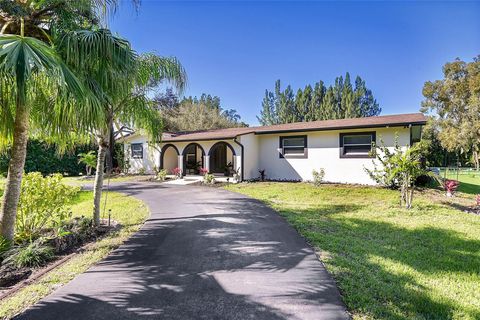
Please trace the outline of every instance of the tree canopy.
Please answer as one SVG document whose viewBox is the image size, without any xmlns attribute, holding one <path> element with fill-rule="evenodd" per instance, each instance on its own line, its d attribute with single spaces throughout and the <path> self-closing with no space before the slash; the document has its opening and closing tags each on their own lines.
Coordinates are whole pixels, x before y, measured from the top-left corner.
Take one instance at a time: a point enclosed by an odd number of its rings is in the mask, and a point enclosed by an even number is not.
<svg viewBox="0 0 480 320">
<path fill-rule="evenodd" d="M 443 68 L 444 79 L 426 82 L 423 88 L 423 94 L 425 99 L 422 103 L 421 111 L 425 113 L 432 112 L 432 121 L 438 128 L 438 138 L 442 147 L 451 152 L 456 152 L 462 155 L 471 154 L 472 162 L 478 170 L 480 166 L 479 154 L 480 150 L 480 56 L 478 56 L 471 62 L 466 62 L 459 59 L 445 64 Z"/>
<path fill-rule="evenodd" d="M 169 131 L 189 131 L 213 129 L 228 128 L 232 127 L 247 126 L 245 123 L 241 122 L 241 118 L 235 109 L 227 109 L 222 107 L 220 97 L 203 93 L 199 98 L 195 96 L 186 97 L 181 100 L 175 95 L 171 89 L 167 89 L 165 93 L 158 95 L 155 99 L 158 109 L 163 118 L 164 130 Z"/>
<path fill-rule="evenodd" d="M 347 71 L 345 78 L 342 76 L 336 78 L 334 84 L 327 87 L 322 80 L 312 85 L 307 85 L 303 90 L 299 88 L 295 94 L 290 84 L 282 91 L 280 80 L 276 80 L 274 91 L 265 90 L 265 94 L 262 104 L 262 109 L 260 115 L 256 117 L 262 125 L 270 125 L 295 122 L 306 122 L 310 121 L 362 117 L 375 116 L 380 114 L 381 110 L 371 90 L 366 87 L 365 81 L 357 76 L 353 85 L 351 82 L 350 75 Z"/>
</svg>

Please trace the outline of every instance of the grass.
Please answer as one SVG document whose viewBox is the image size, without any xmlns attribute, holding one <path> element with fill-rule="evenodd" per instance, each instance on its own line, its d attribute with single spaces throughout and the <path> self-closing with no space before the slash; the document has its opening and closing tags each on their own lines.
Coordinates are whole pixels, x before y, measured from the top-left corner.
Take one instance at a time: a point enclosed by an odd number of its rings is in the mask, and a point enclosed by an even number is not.
<svg viewBox="0 0 480 320">
<path fill-rule="evenodd" d="M 336 280 L 345 302 L 354 319 L 480 319 L 480 217 L 455 209 L 447 203 L 441 192 L 431 190 L 415 196 L 413 209 L 409 210 L 398 207 L 398 191 L 363 186 L 325 185 L 317 188 L 309 184 L 299 183 L 248 183 L 226 186 L 228 190 L 239 192 L 261 200 L 274 208 L 315 247 L 326 267 Z M 472 195 L 461 200 L 473 202 Z"/>
<path fill-rule="evenodd" d="M 94 176 L 90 179 L 84 179 L 84 177 L 78 176 L 76 177 L 72 176 L 70 177 L 64 177 L 63 180 L 64 183 L 75 186 L 89 185 L 89 184 L 93 185 L 94 181 Z M 149 178 L 149 176 L 127 175 L 124 175 L 120 176 L 115 176 L 111 178 L 110 177 L 110 182 L 113 183 L 118 182 L 139 181 L 144 180 Z M 108 183 L 108 179 L 105 176 L 104 181 L 105 186 Z"/>
<path fill-rule="evenodd" d="M 10 319 L 11 317 L 37 302 L 60 286 L 67 283 L 77 275 L 84 272 L 91 266 L 105 257 L 112 250 L 120 245 L 134 233 L 139 229 L 148 215 L 148 209 L 141 201 L 119 193 L 110 192 L 108 196 L 107 208 L 111 208 L 112 219 L 119 221 L 123 226 L 119 231 L 114 232 L 97 242 L 92 244 L 85 252 L 80 253 L 64 264 L 52 270 L 40 279 L 17 292 L 13 295 L 5 299 L 0 302 L 0 319 Z M 93 193 L 89 191 L 82 191 L 78 195 L 72 202 L 72 211 L 75 216 L 90 215 L 92 210 Z"/>
<path fill-rule="evenodd" d="M 458 191 L 470 194 L 480 194 L 480 172 L 476 171 L 459 171 L 457 176 L 457 171 L 453 170 L 446 171 L 448 172 L 443 171 L 439 174 L 442 178 L 446 177 L 447 179 L 451 179 L 461 181 L 459 186 Z"/>
</svg>

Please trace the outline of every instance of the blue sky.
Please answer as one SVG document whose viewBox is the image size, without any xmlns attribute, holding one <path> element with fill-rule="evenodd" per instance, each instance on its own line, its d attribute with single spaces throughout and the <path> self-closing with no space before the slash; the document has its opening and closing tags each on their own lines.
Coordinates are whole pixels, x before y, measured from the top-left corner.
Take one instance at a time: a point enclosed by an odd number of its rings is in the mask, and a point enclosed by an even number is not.
<svg viewBox="0 0 480 320">
<path fill-rule="evenodd" d="M 383 109 L 382 114 L 417 112 L 422 100 L 421 90 L 425 81 L 441 78 L 443 64 L 458 57 L 469 61 L 480 52 L 480 2 L 391 2 L 356 2 L 297 2 L 249 1 L 245 2 L 163 1 L 143 0 L 139 12 L 135 14 L 130 5 L 124 4 L 115 15 L 110 25 L 113 30 L 129 40 L 138 52 L 154 52 L 166 56 L 177 56 L 187 70 L 189 81 L 185 95 L 199 95 L 204 92 L 219 96 L 224 107 L 236 109 L 246 122 L 256 125 L 265 89 L 273 89 L 275 79 L 281 79 L 284 85 L 290 84 L 296 89 L 323 79 L 328 85 L 339 75 L 350 72 L 351 76 L 360 75 L 374 94 Z"/>
</svg>

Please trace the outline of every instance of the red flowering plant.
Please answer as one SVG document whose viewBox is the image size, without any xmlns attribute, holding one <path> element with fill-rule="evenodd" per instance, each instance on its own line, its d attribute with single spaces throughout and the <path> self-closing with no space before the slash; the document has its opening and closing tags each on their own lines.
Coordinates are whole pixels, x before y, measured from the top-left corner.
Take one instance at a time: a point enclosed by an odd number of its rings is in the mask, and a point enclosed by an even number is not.
<svg viewBox="0 0 480 320">
<path fill-rule="evenodd" d="M 200 168 L 200 170 L 199 170 L 201 175 L 209 174 L 208 173 L 208 169 L 206 168 Z"/>
<path fill-rule="evenodd" d="M 175 167 L 177 168 L 172 169 L 172 174 L 176 176 L 176 178 L 179 178 L 177 179 L 181 178 L 182 171 L 179 167 Z"/>
<path fill-rule="evenodd" d="M 444 187 L 446 191 L 447 196 L 452 196 L 459 186 L 459 181 L 455 180 L 450 180 L 448 179 L 444 181 Z"/>
</svg>

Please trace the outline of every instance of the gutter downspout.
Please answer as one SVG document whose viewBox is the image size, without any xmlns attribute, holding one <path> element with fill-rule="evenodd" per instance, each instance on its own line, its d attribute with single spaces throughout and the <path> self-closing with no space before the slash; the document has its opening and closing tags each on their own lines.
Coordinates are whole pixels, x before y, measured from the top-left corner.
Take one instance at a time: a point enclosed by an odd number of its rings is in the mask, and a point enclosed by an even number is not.
<svg viewBox="0 0 480 320">
<path fill-rule="evenodd" d="M 237 135 L 234 139 L 234 142 L 241 147 L 241 181 L 244 181 L 244 148 L 243 144 L 242 144 L 237 140 L 238 136 Z"/>
</svg>

